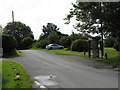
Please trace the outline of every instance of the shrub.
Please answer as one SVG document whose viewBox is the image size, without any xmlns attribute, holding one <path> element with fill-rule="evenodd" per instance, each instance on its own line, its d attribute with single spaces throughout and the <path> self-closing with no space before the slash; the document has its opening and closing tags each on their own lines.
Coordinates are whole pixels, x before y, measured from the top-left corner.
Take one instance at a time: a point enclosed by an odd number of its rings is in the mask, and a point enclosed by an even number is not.
<svg viewBox="0 0 120 90">
<path fill-rule="evenodd" d="M 47 45 L 50 43 L 46 40 L 41 40 L 39 41 L 38 41 L 33 44 L 33 48 L 40 48 L 44 49 L 46 46 Z"/>
<path fill-rule="evenodd" d="M 89 50 L 88 49 L 88 41 L 83 39 L 78 39 L 74 41 L 73 41 L 71 45 L 71 50 L 73 51 L 77 51 L 81 52 Z"/>
<path fill-rule="evenodd" d="M 15 50 L 16 46 L 17 48 L 17 43 L 15 38 L 13 36 L 9 35 L 2 35 L 2 45 L 3 51 L 3 55 L 6 53 L 8 53 L 14 50 Z"/>
<path fill-rule="evenodd" d="M 31 37 L 27 37 L 23 39 L 22 42 L 22 49 L 26 49 L 30 48 L 33 42 L 33 39 Z"/>
</svg>

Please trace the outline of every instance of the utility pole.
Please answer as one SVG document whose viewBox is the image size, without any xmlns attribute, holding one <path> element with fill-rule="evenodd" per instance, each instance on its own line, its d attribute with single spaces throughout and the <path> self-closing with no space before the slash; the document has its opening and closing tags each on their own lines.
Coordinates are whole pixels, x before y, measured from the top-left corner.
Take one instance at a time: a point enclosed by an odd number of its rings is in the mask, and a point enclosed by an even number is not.
<svg viewBox="0 0 120 90">
<path fill-rule="evenodd" d="M 14 22 L 14 12 L 12 10 L 12 22 Z"/>
</svg>

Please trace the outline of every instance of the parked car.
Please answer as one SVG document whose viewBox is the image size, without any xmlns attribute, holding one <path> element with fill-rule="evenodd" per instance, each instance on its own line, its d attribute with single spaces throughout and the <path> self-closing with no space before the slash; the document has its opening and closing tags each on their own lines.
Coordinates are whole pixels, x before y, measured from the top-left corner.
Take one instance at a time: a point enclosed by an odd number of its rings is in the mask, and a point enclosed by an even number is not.
<svg viewBox="0 0 120 90">
<path fill-rule="evenodd" d="M 56 44 L 50 44 L 46 46 L 46 49 L 50 50 L 53 49 L 64 49 L 64 46 Z"/>
</svg>

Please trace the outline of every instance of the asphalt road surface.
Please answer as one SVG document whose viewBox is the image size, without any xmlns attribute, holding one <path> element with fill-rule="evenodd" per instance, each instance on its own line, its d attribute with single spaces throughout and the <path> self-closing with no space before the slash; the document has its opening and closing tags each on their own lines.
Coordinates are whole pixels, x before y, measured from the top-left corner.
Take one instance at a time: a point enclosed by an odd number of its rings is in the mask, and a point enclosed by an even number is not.
<svg viewBox="0 0 120 90">
<path fill-rule="evenodd" d="M 42 51 L 32 50 L 21 50 L 21 51 L 24 55 L 21 56 L 13 59 L 11 59 L 18 63 L 22 64 L 25 69 L 29 75 L 30 75 L 32 80 L 34 80 L 36 76 L 37 77 L 39 78 L 38 82 L 39 81 L 41 80 L 41 82 L 47 85 L 49 88 L 51 84 L 51 87 L 68 88 L 118 88 L 118 72 L 113 70 L 110 66 L 105 64 L 88 59 L 83 58 L 75 56 L 53 55 L 53 54 Z M 50 75 L 55 76 L 55 79 L 52 79 L 55 81 L 53 86 L 52 86 L 53 82 L 49 82 L 44 80 L 42 81 L 42 76 L 48 77 Z M 47 82 L 50 84 L 48 85 L 47 83 Z"/>
</svg>

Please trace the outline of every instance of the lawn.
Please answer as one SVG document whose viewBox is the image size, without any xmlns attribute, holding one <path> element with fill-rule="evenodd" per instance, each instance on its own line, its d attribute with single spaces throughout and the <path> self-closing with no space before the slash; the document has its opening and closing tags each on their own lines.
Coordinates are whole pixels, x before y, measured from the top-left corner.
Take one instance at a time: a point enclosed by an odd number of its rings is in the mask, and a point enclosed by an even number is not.
<svg viewBox="0 0 120 90">
<path fill-rule="evenodd" d="M 30 78 L 26 73 L 22 66 L 21 65 L 16 63 L 12 61 L 3 60 L 2 63 L 2 88 L 31 88 L 31 83 Z"/>
<path fill-rule="evenodd" d="M 115 49 L 111 48 L 105 48 L 105 53 L 107 53 L 108 59 L 105 59 L 105 56 L 103 59 L 99 58 L 92 58 L 92 60 L 95 60 L 107 63 L 111 64 L 114 68 L 115 67 L 119 64 L 120 64 L 120 54 L 119 56 L 120 52 L 117 52 Z M 50 50 L 44 49 L 40 49 L 36 48 L 38 49 L 34 48 L 30 48 L 36 50 L 41 50 L 51 53 L 58 55 L 64 55 L 77 56 L 84 57 L 88 58 L 88 53 L 87 51 L 85 56 L 84 53 L 85 52 L 81 52 L 69 51 L 71 50 L 67 51 L 66 49 L 57 50 L 59 49 L 55 50 Z"/>
</svg>

